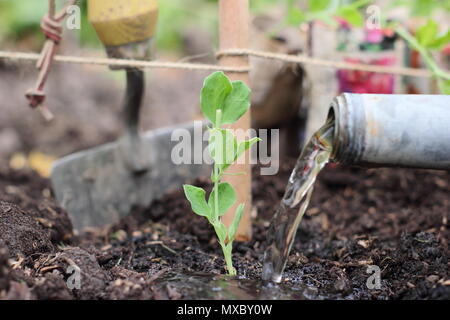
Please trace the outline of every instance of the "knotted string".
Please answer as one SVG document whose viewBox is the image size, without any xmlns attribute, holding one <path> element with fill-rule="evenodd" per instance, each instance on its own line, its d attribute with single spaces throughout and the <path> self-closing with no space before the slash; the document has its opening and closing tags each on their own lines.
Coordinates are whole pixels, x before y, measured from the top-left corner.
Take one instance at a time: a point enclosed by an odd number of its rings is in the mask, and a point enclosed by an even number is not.
<svg viewBox="0 0 450 320">
<path fill-rule="evenodd" d="M 40 71 L 37 82 L 34 88 L 27 90 L 26 97 L 29 101 L 30 108 L 38 108 L 46 120 L 50 120 L 54 117 L 47 107 L 43 104 L 45 100 L 46 96 L 44 89 L 45 84 L 49 74 L 52 63 L 57 47 L 61 40 L 63 31 L 62 22 L 66 16 L 67 12 L 67 7 L 74 4 L 77 0 L 73 0 L 58 13 L 54 14 L 54 0 L 50 0 L 50 4 L 49 13 L 44 16 L 41 21 L 41 29 L 46 37 L 46 40 L 40 56 L 35 67 Z"/>
</svg>

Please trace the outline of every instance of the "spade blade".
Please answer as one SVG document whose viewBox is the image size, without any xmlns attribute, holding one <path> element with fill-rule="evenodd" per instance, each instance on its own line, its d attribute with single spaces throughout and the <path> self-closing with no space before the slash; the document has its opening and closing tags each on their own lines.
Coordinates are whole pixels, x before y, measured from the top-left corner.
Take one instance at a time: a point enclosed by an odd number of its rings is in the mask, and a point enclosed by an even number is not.
<svg viewBox="0 0 450 320">
<path fill-rule="evenodd" d="M 145 150 L 146 161 L 149 165 L 148 170 L 137 174 L 130 171 L 124 163 L 121 156 L 118 142 L 107 144 L 67 156 L 57 161 L 52 168 L 51 179 L 56 198 L 62 207 L 69 213 L 75 229 L 82 232 L 86 227 L 99 227 L 117 222 L 122 218 L 129 214 L 133 207 L 146 206 L 150 205 L 152 201 L 162 196 L 169 191 L 177 188 L 181 188 L 182 184 L 200 177 L 205 177 L 209 175 L 211 168 L 209 164 L 175 164 L 171 157 L 173 147 L 180 142 L 171 140 L 173 131 L 177 129 L 186 129 L 190 136 L 190 145 L 192 153 L 204 150 L 205 144 L 202 139 L 193 139 L 195 130 L 202 126 L 187 125 L 150 131 L 142 135 L 142 146 Z M 202 142 L 200 148 L 193 144 Z"/>
</svg>

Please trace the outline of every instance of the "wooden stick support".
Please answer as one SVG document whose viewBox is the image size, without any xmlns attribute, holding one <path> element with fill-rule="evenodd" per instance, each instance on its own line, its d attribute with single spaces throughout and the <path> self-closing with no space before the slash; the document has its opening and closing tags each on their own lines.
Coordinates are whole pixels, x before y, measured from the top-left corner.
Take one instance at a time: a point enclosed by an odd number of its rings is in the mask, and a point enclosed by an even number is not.
<svg viewBox="0 0 450 320">
<path fill-rule="evenodd" d="M 219 0 L 220 42 L 220 50 L 233 49 L 247 49 L 249 40 L 249 0 Z M 235 189 L 237 194 L 237 202 L 223 218 L 224 225 L 229 226 L 233 219 L 236 208 L 240 203 L 245 203 L 245 209 L 236 237 L 236 241 L 249 241 L 252 236 L 251 212 L 252 208 L 251 187 L 251 172 L 250 161 L 246 159 L 245 164 L 236 164 L 232 166 L 227 171 L 231 173 L 245 173 L 240 175 L 232 175 L 224 176 L 223 181 L 229 182 Z M 248 56 L 236 57 L 224 56 L 220 58 L 220 65 L 225 66 L 237 66 L 248 67 Z M 247 112 L 238 122 L 228 127 L 231 129 L 240 129 L 247 132 L 251 125 L 250 112 Z M 232 81 L 241 80 L 249 86 L 249 73 L 237 73 L 227 72 L 227 75 Z M 244 155 L 249 159 L 248 154 Z"/>
</svg>

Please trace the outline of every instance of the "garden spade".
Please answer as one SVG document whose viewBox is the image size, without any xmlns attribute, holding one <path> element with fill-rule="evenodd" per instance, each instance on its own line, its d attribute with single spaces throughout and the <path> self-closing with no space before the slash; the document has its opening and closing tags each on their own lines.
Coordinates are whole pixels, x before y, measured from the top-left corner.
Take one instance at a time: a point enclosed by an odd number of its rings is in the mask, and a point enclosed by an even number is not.
<svg viewBox="0 0 450 320">
<path fill-rule="evenodd" d="M 194 124 L 188 124 L 175 127 L 158 129 L 140 134 L 138 130 L 139 111 L 143 90 L 143 78 L 142 71 L 136 70 L 127 70 L 127 90 L 124 113 L 125 133 L 118 141 L 67 156 L 55 162 L 52 169 L 51 179 L 56 198 L 63 208 L 69 213 L 75 229 L 81 231 L 87 227 L 98 227 L 116 222 L 128 214 L 134 207 L 147 206 L 155 199 L 172 189 L 181 187 L 183 183 L 201 176 L 208 176 L 210 169 L 207 165 L 195 164 L 175 164 L 172 160 L 172 150 L 177 142 L 171 140 L 174 130 L 181 130 L 192 137 L 194 133 Z M 190 145 L 186 148 L 194 149 L 194 145 Z"/>
<path fill-rule="evenodd" d="M 123 113 L 122 117 L 125 129 L 124 134 L 115 142 L 67 156 L 55 162 L 52 168 L 51 179 L 56 198 L 61 205 L 69 214 L 76 230 L 81 231 L 89 227 L 99 227 L 116 222 L 128 214 L 135 207 L 147 206 L 155 199 L 172 189 L 180 187 L 187 181 L 210 174 L 208 165 L 175 164 L 172 160 L 172 149 L 176 142 L 172 142 L 171 136 L 174 130 L 186 129 L 182 132 L 194 134 L 194 124 L 156 130 L 141 134 L 138 129 L 140 109 L 144 92 L 144 74 L 142 70 L 126 68 L 127 82 Z M 116 0 L 112 1 L 88 0 L 89 18 L 106 48 L 109 57 L 141 59 L 146 58 L 156 24 L 157 4 L 155 0 Z"/>
</svg>

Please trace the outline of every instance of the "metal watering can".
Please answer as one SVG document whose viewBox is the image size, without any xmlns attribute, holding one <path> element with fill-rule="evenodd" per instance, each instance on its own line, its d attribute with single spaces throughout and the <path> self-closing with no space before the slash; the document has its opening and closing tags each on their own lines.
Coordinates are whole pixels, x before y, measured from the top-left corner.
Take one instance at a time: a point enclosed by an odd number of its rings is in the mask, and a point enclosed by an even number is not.
<svg viewBox="0 0 450 320">
<path fill-rule="evenodd" d="M 344 93 L 333 100 L 327 117 L 335 120 L 335 132 L 332 159 L 341 164 L 371 167 L 402 167 L 445 170 L 450 170 L 450 95 L 402 95 L 368 94 L 354 94 Z"/>
</svg>

